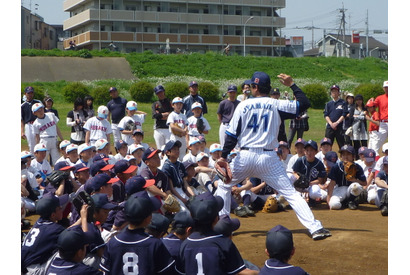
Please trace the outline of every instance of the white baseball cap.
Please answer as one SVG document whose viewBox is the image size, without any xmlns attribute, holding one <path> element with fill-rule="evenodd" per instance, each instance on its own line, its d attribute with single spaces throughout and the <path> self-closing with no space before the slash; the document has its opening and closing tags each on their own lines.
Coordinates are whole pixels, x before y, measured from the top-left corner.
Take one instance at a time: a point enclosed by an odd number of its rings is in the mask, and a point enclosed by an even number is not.
<svg viewBox="0 0 410 275">
<path fill-rule="evenodd" d="M 109 111 L 107 107 L 102 105 L 103 106 L 99 106 L 97 111 L 98 113 L 98 117 L 105 119 L 109 116 L 108 115 Z"/>
<path fill-rule="evenodd" d="M 37 111 L 41 108 L 44 108 L 43 104 L 39 103 L 35 103 L 32 107 L 32 112 L 36 112 Z"/>
<path fill-rule="evenodd" d="M 384 143 L 386 144 L 383 144 L 382 148 L 382 152 L 385 153 L 388 149 L 388 143 Z"/>
<path fill-rule="evenodd" d="M 199 162 L 200 161 L 205 157 L 209 158 L 208 154 L 204 153 L 205 152 L 200 152 L 196 157 L 196 162 Z"/>
<path fill-rule="evenodd" d="M 70 153 L 69 152 L 74 150 L 78 150 L 78 145 L 74 144 L 71 144 L 67 146 L 66 149 L 66 153 Z"/>
<path fill-rule="evenodd" d="M 189 141 L 189 146 L 193 145 L 200 142 L 198 138 L 196 137 L 192 137 Z"/>
<path fill-rule="evenodd" d="M 237 155 L 238 154 L 238 150 L 237 149 L 233 149 L 229 154 L 229 156 L 234 155 L 234 154 Z"/>
<path fill-rule="evenodd" d="M 202 110 L 202 106 L 201 103 L 197 102 L 194 102 L 191 106 L 191 110 L 193 110 L 195 108 L 201 108 Z"/>
<path fill-rule="evenodd" d="M 172 101 L 172 104 L 178 103 L 180 103 L 178 102 L 183 103 L 183 99 L 179 97 L 175 97 Z"/>
<path fill-rule="evenodd" d="M 129 110 L 137 110 L 137 103 L 134 101 L 128 101 L 126 105 L 126 108 Z"/>
<path fill-rule="evenodd" d="M 33 157 L 33 155 L 28 151 L 22 151 L 21 154 L 21 159 L 23 159 L 29 157 Z"/>
<path fill-rule="evenodd" d="M 67 140 L 63 140 L 63 142 L 62 140 L 59 146 L 60 149 L 62 149 L 71 144 L 71 142 Z"/>
<path fill-rule="evenodd" d="M 384 81 L 383 86 L 384 87 L 388 87 L 388 81 Z"/>
<path fill-rule="evenodd" d="M 143 146 L 140 144 L 131 144 L 128 148 L 128 153 L 131 154 L 136 151 L 136 150 L 141 149 L 144 151 L 145 150 L 144 146 Z"/>
<path fill-rule="evenodd" d="M 97 150 L 100 150 L 104 148 L 109 142 L 105 139 L 99 139 L 95 142 L 95 146 Z"/>
<path fill-rule="evenodd" d="M 86 143 L 82 143 L 84 144 L 79 145 L 78 150 L 78 154 L 80 154 L 84 151 L 89 150 L 87 149 L 91 149 L 94 147 Z"/>
<path fill-rule="evenodd" d="M 132 155 L 126 155 L 124 158 L 125 160 L 130 161 L 131 160 L 136 158 Z"/>
<path fill-rule="evenodd" d="M 222 146 L 220 144 L 214 143 L 215 144 L 211 144 L 210 149 L 210 153 L 213 153 L 217 151 L 222 151 Z"/>
<path fill-rule="evenodd" d="M 36 144 L 34 148 L 34 152 L 41 151 L 47 151 L 47 149 L 45 145 L 41 143 L 37 143 L 39 144 Z"/>
</svg>

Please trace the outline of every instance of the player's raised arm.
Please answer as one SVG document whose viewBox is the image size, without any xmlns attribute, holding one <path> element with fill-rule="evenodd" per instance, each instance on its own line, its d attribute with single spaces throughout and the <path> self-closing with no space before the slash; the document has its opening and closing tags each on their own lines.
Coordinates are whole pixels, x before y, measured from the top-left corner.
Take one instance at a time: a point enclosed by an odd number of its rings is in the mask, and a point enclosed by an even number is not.
<svg viewBox="0 0 410 275">
<path fill-rule="evenodd" d="M 300 113 L 306 110 L 311 106 L 309 100 L 304 93 L 294 82 L 292 77 L 288 75 L 282 73 L 277 76 L 282 84 L 291 88 L 296 99 L 298 101 L 299 107 L 298 113 Z"/>
</svg>

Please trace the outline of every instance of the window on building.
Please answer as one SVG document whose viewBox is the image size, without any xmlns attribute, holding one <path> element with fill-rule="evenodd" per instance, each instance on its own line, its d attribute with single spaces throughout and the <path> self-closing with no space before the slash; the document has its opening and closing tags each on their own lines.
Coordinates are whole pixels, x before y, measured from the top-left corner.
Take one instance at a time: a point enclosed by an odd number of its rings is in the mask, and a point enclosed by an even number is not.
<svg viewBox="0 0 410 275">
<path fill-rule="evenodd" d="M 351 53 L 354 54 L 355 54 L 356 50 L 353 48 L 352 50 L 351 48 Z"/>
<path fill-rule="evenodd" d="M 35 21 L 35 30 L 39 30 L 39 22 L 37 21 Z"/>
<path fill-rule="evenodd" d="M 44 37 L 47 37 L 47 28 L 45 26 L 44 30 L 43 34 L 44 32 Z"/>
<path fill-rule="evenodd" d="M 26 23 L 29 24 L 29 16 L 26 16 Z"/>
<path fill-rule="evenodd" d="M 103 25 L 101 25 L 100 31 L 105 31 L 105 26 Z"/>
<path fill-rule="evenodd" d="M 336 40 L 332 39 L 331 41 L 330 39 L 330 45 L 335 45 L 336 44 Z"/>
<path fill-rule="evenodd" d="M 237 15 L 242 15 L 242 7 L 237 7 L 235 13 Z"/>
<path fill-rule="evenodd" d="M 54 35 L 52 30 L 50 30 L 49 34 L 50 40 L 53 40 L 54 39 Z"/>
</svg>

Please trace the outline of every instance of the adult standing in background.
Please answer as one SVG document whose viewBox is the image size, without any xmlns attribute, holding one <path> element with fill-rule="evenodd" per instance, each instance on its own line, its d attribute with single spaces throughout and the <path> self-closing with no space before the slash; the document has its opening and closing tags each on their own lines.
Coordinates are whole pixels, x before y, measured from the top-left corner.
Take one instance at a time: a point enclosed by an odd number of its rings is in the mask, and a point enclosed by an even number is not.
<svg viewBox="0 0 410 275">
<path fill-rule="evenodd" d="M 340 149 L 344 144 L 344 135 L 343 126 L 342 122 L 347 115 L 348 114 L 346 102 L 340 98 L 340 89 L 338 85 L 333 85 L 330 89 L 332 100 L 325 105 L 324 114 L 327 123 L 326 127 L 325 136 L 331 140 L 333 145 L 335 137 L 337 142 Z"/>
<path fill-rule="evenodd" d="M 383 86 L 384 94 L 377 97 L 374 102 L 375 107 L 378 107 L 379 116 L 380 120 L 379 131 L 379 137 L 380 139 L 378 143 L 377 142 L 378 147 L 373 149 L 375 150 L 377 155 L 381 145 L 384 144 L 388 137 L 388 81 L 384 81 Z"/>
<path fill-rule="evenodd" d="M 73 110 L 69 111 L 67 115 L 66 121 L 66 125 L 70 127 L 71 127 L 70 142 L 75 144 L 80 145 L 85 142 L 85 132 L 83 127 L 85 123 L 85 122 L 88 118 L 88 114 L 87 113 L 84 109 L 84 103 L 83 99 L 79 97 L 74 102 L 74 106 Z"/>
<path fill-rule="evenodd" d="M 160 148 L 167 143 L 170 139 L 170 134 L 168 125 L 166 123 L 169 115 L 173 110 L 170 100 L 165 96 L 165 88 L 161 85 L 159 85 L 154 88 L 155 93 L 158 98 L 158 101 L 155 101 L 152 105 L 152 118 L 155 119 L 154 130 L 154 137 L 156 145 L 156 148 Z"/>
<path fill-rule="evenodd" d="M 309 130 L 308 119 L 309 117 L 306 109 L 306 111 L 300 113 L 296 118 L 291 120 L 289 126 L 289 134 L 288 145 L 291 149 L 291 145 L 295 136 L 296 133 L 297 135 L 297 139 L 302 139 L 304 131 L 308 131 Z"/>
<path fill-rule="evenodd" d="M 58 111 L 57 110 L 53 108 L 54 101 L 53 100 L 50 96 L 46 96 L 43 100 L 44 110 L 45 113 L 50 112 L 54 113 L 55 116 L 59 119 Z"/>
<path fill-rule="evenodd" d="M 93 101 L 93 97 L 90 95 L 88 95 L 84 97 L 84 111 L 88 112 L 87 113 L 88 118 L 90 118 L 94 116 Z"/>
<path fill-rule="evenodd" d="M 355 152 L 355 159 L 358 160 L 359 158 L 358 151 L 360 147 L 367 147 L 368 141 L 367 126 L 366 117 L 365 119 L 366 110 L 365 106 L 363 102 L 363 96 L 361 95 L 356 95 L 354 100 L 355 102 L 355 107 L 353 117 L 354 119 L 352 127 L 353 129 L 353 136 L 352 138 L 354 146 Z"/>
<path fill-rule="evenodd" d="M 220 122 L 219 133 L 219 142 L 221 146 L 222 147 L 223 147 L 225 139 L 225 132 L 228 127 L 230 121 L 237 106 L 240 102 L 240 101 L 236 99 L 237 90 L 237 86 L 233 85 L 229 85 L 227 92 L 228 94 L 228 98 L 221 101 L 218 107 L 217 113 L 219 124 Z"/>
<path fill-rule="evenodd" d="M 109 115 L 108 120 L 111 120 L 111 126 L 112 132 L 114 139 L 114 144 L 119 140 L 121 139 L 121 133 L 118 127 L 118 124 L 125 115 L 125 110 L 127 102 L 126 98 L 121 98 L 118 91 L 117 91 L 116 87 L 110 87 L 109 92 L 112 99 L 107 103 L 107 107 L 109 111 Z"/>
<path fill-rule="evenodd" d="M 189 116 L 193 116 L 193 112 L 191 111 L 191 107 L 193 103 L 198 102 L 201 104 L 202 108 L 202 113 L 203 115 L 207 113 L 207 106 L 205 101 L 202 97 L 198 95 L 198 83 L 195 81 L 191 81 L 189 85 L 189 89 L 190 93 L 189 95 L 184 97 L 183 100 L 183 112 L 188 120 Z"/>
<path fill-rule="evenodd" d="M 345 144 L 350 145 L 352 145 L 351 136 L 346 134 L 346 130 L 353 125 L 354 118 L 353 117 L 355 109 L 354 99 L 354 95 L 351 93 L 347 93 L 346 97 L 345 98 L 347 105 L 348 114 L 347 115 L 343 121 L 343 128 L 344 134 Z"/>
<path fill-rule="evenodd" d="M 25 88 L 25 95 L 26 101 L 21 104 L 21 137 L 27 141 L 31 155 L 34 153 L 34 147 L 36 143 L 34 131 L 33 124 L 36 118 L 32 111 L 32 106 L 36 103 L 41 103 L 41 101 L 34 99 L 34 88 L 30 86 Z"/>
</svg>

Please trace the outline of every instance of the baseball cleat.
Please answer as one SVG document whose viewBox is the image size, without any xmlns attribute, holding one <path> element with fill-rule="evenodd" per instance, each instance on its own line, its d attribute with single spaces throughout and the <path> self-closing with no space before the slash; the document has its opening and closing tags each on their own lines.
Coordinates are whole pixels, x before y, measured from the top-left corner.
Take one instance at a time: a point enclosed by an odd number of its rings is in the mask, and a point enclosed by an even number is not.
<svg viewBox="0 0 410 275">
<path fill-rule="evenodd" d="M 239 217 L 247 217 L 247 213 L 244 207 L 240 206 L 238 206 L 238 207 L 234 209 L 234 214 Z"/>
<path fill-rule="evenodd" d="M 325 229 L 326 228 L 322 228 L 318 230 L 313 233 L 312 234 L 312 239 L 315 240 L 319 240 L 324 239 L 328 237 L 332 236 L 329 230 Z"/>
<path fill-rule="evenodd" d="M 349 201 L 348 204 L 348 208 L 352 210 L 356 210 L 358 207 L 357 203 L 353 201 Z"/>
<path fill-rule="evenodd" d="M 252 210 L 251 210 L 249 206 L 244 206 L 244 208 L 246 212 L 247 216 L 255 216 L 255 212 Z"/>
</svg>

